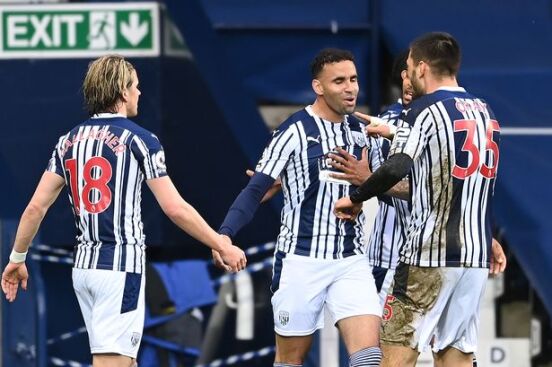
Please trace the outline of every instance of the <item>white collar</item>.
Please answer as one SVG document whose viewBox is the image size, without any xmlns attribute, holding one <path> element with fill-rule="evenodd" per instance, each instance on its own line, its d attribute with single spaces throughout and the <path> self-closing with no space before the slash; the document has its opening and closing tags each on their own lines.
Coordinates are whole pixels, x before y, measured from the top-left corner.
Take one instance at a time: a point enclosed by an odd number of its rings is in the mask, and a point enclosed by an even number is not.
<svg viewBox="0 0 552 367">
<path fill-rule="evenodd" d="M 97 113 L 99 114 L 95 114 L 90 118 L 94 119 L 101 118 L 115 118 L 120 117 L 125 118 L 127 117 L 119 113 Z"/>
<path fill-rule="evenodd" d="M 462 87 L 450 87 L 444 86 L 436 89 L 436 91 L 441 90 L 455 92 L 466 92 L 466 90 Z"/>
</svg>

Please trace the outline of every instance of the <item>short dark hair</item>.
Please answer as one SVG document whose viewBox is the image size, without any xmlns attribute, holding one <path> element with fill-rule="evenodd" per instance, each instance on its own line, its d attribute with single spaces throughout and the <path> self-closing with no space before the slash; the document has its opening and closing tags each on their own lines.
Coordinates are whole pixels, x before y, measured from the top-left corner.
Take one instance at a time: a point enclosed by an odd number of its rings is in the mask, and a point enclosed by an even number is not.
<svg viewBox="0 0 552 367">
<path fill-rule="evenodd" d="M 444 76 L 456 76 L 460 67 L 461 55 L 460 46 L 453 36 L 444 32 L 432 32 L 423 35 L 414 40 L 410 45 L 410 53 L 413 60 L 416 63 L 423 61 L 429 64 L 437 75 Z"/>
<path fill-rule="evenodd" d="M 392 77 L 392 83 L 402 88 L 402 74 L 401 76 L 403 70 L 407 70 L 407 60 L 409 53 L 409 49 L 405 49 L 398 54 L 394 60 L 392 68 L 391 79 Z"/>
<path fill-rule="evenodd" d="M 341 49 L 333 48 L 326 48 L 319 51 L 311 63 L 311 74 L 313 79 L 317 78 L 325 65 L 328 64 L 335 63 L 343 61 L 350 61 L 355 62 L 353 54 L 349 51 Z"/>
</svg>

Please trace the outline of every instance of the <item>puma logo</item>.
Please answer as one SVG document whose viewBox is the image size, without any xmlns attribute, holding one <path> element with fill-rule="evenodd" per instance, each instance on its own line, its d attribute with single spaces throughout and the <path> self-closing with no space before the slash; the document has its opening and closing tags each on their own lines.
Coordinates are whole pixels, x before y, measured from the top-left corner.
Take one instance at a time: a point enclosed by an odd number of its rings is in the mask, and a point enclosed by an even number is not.
<svg viewBox="0 0 552 367">
<path fill-rule="evenodd" d="M 319 134 L 316 138 L 308 136 L 307 136 L 306 140 L 309 141 L 316 142 L 314 143 L 320 144 L 320 136 Z"/>
</svg>

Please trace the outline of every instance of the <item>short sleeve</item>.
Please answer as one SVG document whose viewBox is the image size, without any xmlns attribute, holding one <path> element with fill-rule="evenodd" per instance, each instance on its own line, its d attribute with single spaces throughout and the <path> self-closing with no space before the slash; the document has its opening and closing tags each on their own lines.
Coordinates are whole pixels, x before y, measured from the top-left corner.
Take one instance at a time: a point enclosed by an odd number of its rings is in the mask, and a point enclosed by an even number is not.
<svg viewBox="0 0 552 367">
<path fill-rule="evenodd" d="M 409 110 L 404 111 L 397 125 L 398 127 L 391 145 L 389 157 L 400 152 L 406 154 L 415 160 L 421 155 L 425 148 L 434 129 L 434 121 L 429 109 L 425 109 L 416 117 L 413 112 L 410 116 L 405 116 L 405 112 L 408 112 Z"/>
<path fill-rule="evenodd" d="M 64 142 L 68 136 L 61 136 L 58 142 L 53 150 L 51 157 L 48 162 L 47 166 L 46 171 L 58 174 L 59 176 L 64 177 L 64 170 L 62 162 L 61 156 L 60 156 Z"/>
<path fill-rule="evenodd" d="M 278 177 L 287 164 L 289 159 L 292 154 L 300 144 L 300 138 L 298 128 L 296 124 L 288 126 L 284 131 L 275 130 L 270 141 L 264 150 L 262 155 L 256 167 L 256 171 L 270 176 L 275 179 Z"/>
<path fill-rule="evenodd" d="M 146 179 L 147 180 L 162 177 L 167 175 L 167 170 L 165 160 L 165 154 L 162 146 L 159 140 L 155 135 L 150 133 L 150 136 L 142 136 L 134 135 L 132 142 L 132 153 L 137 160 L 140 168 Z"/>
</svg>

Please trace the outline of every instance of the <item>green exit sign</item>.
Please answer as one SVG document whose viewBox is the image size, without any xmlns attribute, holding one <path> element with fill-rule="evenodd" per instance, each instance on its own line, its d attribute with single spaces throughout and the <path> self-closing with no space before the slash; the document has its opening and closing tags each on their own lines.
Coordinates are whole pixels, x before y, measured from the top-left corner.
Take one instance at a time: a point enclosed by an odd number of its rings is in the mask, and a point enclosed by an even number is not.
<svg viewBox="0 0 552 367">
<path fill-rule="evenodd" d="M 25 5 L 0 6 L 0 58 L 57 58 L 94 57 L 110 53 L 117 53 L 129 56 L 159 56 L 159 5 L 155 3 L 96 3 L 85 4 Z"/>
</svg>

